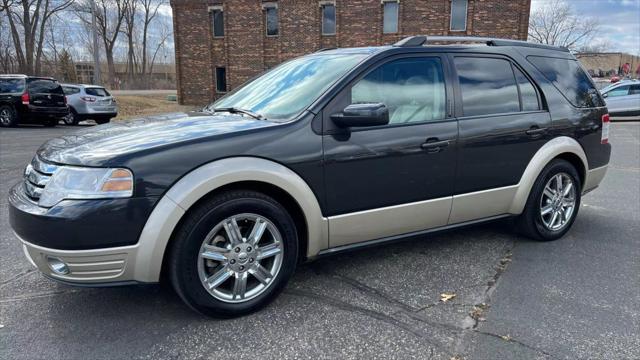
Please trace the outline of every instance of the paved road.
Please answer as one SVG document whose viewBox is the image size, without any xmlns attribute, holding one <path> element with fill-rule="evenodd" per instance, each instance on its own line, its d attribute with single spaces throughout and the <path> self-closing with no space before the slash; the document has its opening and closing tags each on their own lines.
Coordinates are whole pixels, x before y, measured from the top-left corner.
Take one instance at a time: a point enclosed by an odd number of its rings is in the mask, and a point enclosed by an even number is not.
<svg viewBox="0 0 640 360">
<path fill-rule="evenodd" d="M 601 188 L 586 196 L 573 230 L 562 240 L 550 243 L 538 243 L 513 235 L 505 224 L 497 223 L 464 229 L 325 259 L 301 267 L 284 293 L 267 309 L 244 318 L 224 321 L 206 319 L 189 311 L 166 286 L 90 289 L 69 287 L 46 280 L 29 266 L 8 226 L 6 203 L 8 185 L 20 180 L 22 169 L 45 139 L 72 131 L 67 127 L 48 129 L 38 127 L 0 130 L 0 359 L 113 359 L 136 358 L 159 359 L 228 358 L 258 358 L 272 359 L 321 358 L 548 359 L 565 358 L 640 359 L 640 123 L 618 123 L 612 126 L 613 163 Z M 454 292 L 457 296 L 446 304 L 439 301 L 441 292 Z"/>
</svg>

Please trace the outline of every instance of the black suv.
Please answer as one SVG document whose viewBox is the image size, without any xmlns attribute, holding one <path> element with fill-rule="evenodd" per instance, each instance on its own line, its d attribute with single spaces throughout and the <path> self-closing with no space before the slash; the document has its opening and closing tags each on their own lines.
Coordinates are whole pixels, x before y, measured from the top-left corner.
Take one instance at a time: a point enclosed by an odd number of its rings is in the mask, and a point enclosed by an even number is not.
<svg viewBox="0 0 640 360">
<path fill-rule="evenodd" d="M 51 78 L 27 76 L 23 75 L 0 75 L 0 126 L 5 127 L 15 126 L 19 123 L 39 123 L 49 126 L 55 126 L 60 119 L 65 117 L 68 113 L 68 109 L 65 96 L 61 87 L 56 80 Z"/>
<path fill-rule="evenodd" d="M 601 96 L 575 58 L 565 49 L 504 40 L 469 38 L 429 38 L 441 42 L 483 42 L 487 45 L 427 45 L 426 37 L 411 37 L 391 46 L 327 50 L 294 59 L 271 70 L 196 113 L 167 115 L 103 125 L 45 142 L 26 169 L 25 179 L 10 191 L 10 221 L 30 261 L 48 277 L 71 284 L 100 285 L 159 282 L 165 275 L 182 299 L 195 310 L 214 316 L 232 316 L 248 313 L 266 304 L 283 289 L 299 262 L 360 247 L 506 217 L 513 218 L 519 231 L 538 241 L 556 240 L 568 232 L 576 217 L 582 195 L 598 186 L 606 172 L 610 154 L 608 139 L 609 118 Z"/>
</svg>

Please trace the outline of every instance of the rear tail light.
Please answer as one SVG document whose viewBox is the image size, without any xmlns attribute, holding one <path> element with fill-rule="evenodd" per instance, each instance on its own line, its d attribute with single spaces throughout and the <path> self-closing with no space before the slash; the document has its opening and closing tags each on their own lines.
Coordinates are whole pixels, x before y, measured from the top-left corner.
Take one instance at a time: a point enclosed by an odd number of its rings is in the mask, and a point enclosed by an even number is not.
<svg viewBox="0 0 640 360">
<path fill-rule="evenodd" d="M 85 97 L 81 97 L 81 101 L 82 100 L 86 102 L 95 102 L 96 100 L 96 98 L 87 96 L 83 96 Z"/>
<path fill-rule="evenodd" d="M 602 127 L 601 144 L 607 144 L 609 140 L 610 119 L 610 115 L 605 113 L 602 117 Z"/>
<path fill-rule="evenodd" d="M 28 93 L 23 93 L 21 97 L 21 101 L 23 105 L 29 105 L 30 101 L 30 98 Z"/>
</svg>

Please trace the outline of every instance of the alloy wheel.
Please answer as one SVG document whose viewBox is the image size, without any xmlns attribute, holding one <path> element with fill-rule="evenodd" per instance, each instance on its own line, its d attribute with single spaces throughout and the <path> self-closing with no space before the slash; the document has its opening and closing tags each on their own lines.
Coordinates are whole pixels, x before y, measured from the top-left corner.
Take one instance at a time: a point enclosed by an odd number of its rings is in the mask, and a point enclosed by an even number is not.
<svg viewBox="0 0 640 360">
<path fill-rule="evenodd" d="M 75 117 L 73 113 L 74 112 L 69 111 L 69 112 L 64 118 L 64 120 L 65 124 L 70 125 L 74 125 L 75 123 Z"/>
<path fill-rule="evenodd" d="M 2 109 L 2 111 L 0 111 L 0 123 L 3 125 L 7 126 L 11 124 L 12 120 L 12 115 L 9 109 Z"/>
<path fill-rule="evenodd" d="M 554 231 L 558 231 L 564 228 L 569 222 L 574 212 L 576 203 L 576 188 L 573 180 L 567 173 L 559 173 L 550 178 L 544 188 L 540 203 L 540 213 L 542 222 L 547 229 Z"/>
<path fill-rule="evenodd" d="M 281 236 L 276 226 L 268 219 L 260 215 L 249 213 L 245 213 L 232 216 L 218 223 L 207 235 L 201 246 L 198 256 L 198 269 L 199 277 L 204 288 L 215 298 L 224 302 L 233 303 L 245 302 L 262 294 L 271 285 L 278 274 L 282 265 L 284 247 Z"/>
</svg>

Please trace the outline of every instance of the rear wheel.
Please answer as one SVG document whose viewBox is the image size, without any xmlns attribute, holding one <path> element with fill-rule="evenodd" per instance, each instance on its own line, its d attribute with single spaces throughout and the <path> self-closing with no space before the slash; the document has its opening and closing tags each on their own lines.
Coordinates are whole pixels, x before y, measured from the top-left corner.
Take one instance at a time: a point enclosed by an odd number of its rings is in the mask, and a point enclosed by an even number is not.
<svg viewBox="0 0 640 360">
<path fill-rule="evenodd" d="M 259 309 L 266 305 L 280 293 L 293 273 L 297 262 L 297 236 L 294 222 L 283 206 L 269 196 L 253 191 L 232 191 L 217 196 L 190 211 L 186 220 L 179 230 L 172 244 L 168 267 L 169 274 L 175 290 L 190 307 L 206 315 L 217 317 L 230 317 L 243 315 Z"/>
<path fill-rule="evenodd" d="M 70 109 L 69 113 L 63 119 L 64 123 L 67 125 L 76 125 L 79 123 L 79 119 L 78 116 L 73 109 Z"/>
<path fill-rule="evenodd" d="M 551 162 L 542 172 L 534 184 L 523 213 L 516 220 L 516 224 L 521 232 L 531 238 L 541 241 L 549 241 L 558 239 L 568 232 L 577 215 L 580 204 L 582 184 L 575 167 L 565 160 L 557 159 Z"/>
<path fill-rule="evenodd" d="M 16 125 L 18 121 L 17 120 L 17 115 L 13 107 L 9 106 L 0 106 L 0 126 L 5 127 L 11 127 Z"/>
</svg>

